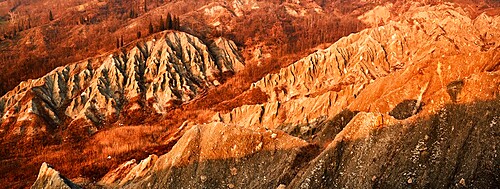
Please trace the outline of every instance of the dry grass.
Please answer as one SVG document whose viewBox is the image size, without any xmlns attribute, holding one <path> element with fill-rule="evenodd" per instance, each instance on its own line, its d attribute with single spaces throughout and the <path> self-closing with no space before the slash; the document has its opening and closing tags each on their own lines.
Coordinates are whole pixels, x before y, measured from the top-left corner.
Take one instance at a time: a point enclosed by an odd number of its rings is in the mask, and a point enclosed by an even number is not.
<svg viewBox="0 0 500 189">
<path fill-rule="evenodd" d="M 164 128 L 156 126 L 126 126 L 122 127 L 118 127 L 103 131 L 104 132 L 98 132 L 87 145 L 85 153 L 98 153 L 105 158 L 109 156 L 113 157 L 113 156 L 117 155 L 131 151 L 143 149 L 145 147 L 158 145 L 162 144 L 156 139 L 166 130 Z"/>
<path fill-rule="evenodd" d="M 3 142 L 0 152 L 0 175 L 2 175 L 2 187 L 11 188 L 22 188 L 30 186 L 36 178 L 39 169 L 42 163 L 46 162 L 50 164 L 68 178 L 76 178 L 81 177 L 90 179 L 91 182 L 99 179 L 109 171 L 122 163 L 131 159 L 141 160 L 152 154 L 164 154 L 169 151 L 181 135 L 179 133 L 178 128 L 173 127 L 169 128 L 165 125 L 154 125 L 150 126 L 108 126 L 108 129 L 104 129 L 92 136 L 84 133 L 76 133 L 79 132 L 86 132 L 85 129 L 80 129 L 72 128 L 72 135 L 78 135 L 77 140 L 68 137 L 62 144 L 54 144 L 50 145 L 44 144 L 49 137 L 60 135 L 56 133 L 46 136 L 38 138 L 33 141 L 7 142 Z"/>
<path fill-rule="evenodd" d="M 269 97 L 266 93 L 263 92 L 259 89 L 251 89 L 249 90 L 244 92 L 233 99 L 222 102 L 216 105 L 213 109 L 214 111 L 221 112 L 228 112 L 233 109 L 240 106 L 245 105 L 261 104 L 267 102 Z"/>
</svg>

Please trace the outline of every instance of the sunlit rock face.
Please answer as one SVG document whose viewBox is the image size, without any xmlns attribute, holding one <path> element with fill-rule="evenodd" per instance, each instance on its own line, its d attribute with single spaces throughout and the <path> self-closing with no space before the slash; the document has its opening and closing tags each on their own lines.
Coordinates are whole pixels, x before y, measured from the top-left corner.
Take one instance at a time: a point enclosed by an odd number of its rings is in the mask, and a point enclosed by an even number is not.
<svg viewBox="0 0 500 189">
<path fill-rule="evenodd" d="M 44 132 L 63 126 L 78 124 L 84 124 L 97 126 L 107 123 L 114 123 L 121 114 L 146 109 L 151 112 L 160 113 L 166 113 L 172 105 L 187 102 L 194 98 L 202 91 L 219 84 L 218 78 L 225 72 L 234 72 L 242 69 L 244 65 L 233 42 L 223 38 L 218 38 L 211 44 L 206 44 L 194 36 L 181 32 L 170 31 L 157 35 L 145 42 L 138 42 L 136 46 L 108 55 L 91 59 L 56 69 L 42 78 L 21 83 L 17 88 L 0 98 L 0 111 L 4 128 L 8 125 L 20 125 L 28 122 L 43 121 L 47 127 L 38 127 L 34 126 L 21 129 L 1 130 L 10 134 L 31 136 L 39 132 Z"/>
<path fill-rule="evenodd" d="M 446 5 L 411 8 L 407 13 L 399 16 L 400 20 L 389 21 L 386 25 L 365 30 L 341 39 L 330 47 L 316 52 L 296 62 L 274 74 L 270 74 L 253 84 L 250 88 L 258 88 L 269 96 L 270 100 L 264 104 L 238 107 L 227 113 L 222 113 L 213 117 L 215 121 L 239 124 L 249 127 L 258 127 L 275 128 L 280 126 L 313 123 L 326 117 L 331 118 L 346 108 L 355 111 L 372 111 L 388 113 L 404 100 L 417 100 L 419 105 L 427 104 L 425 111 L 433 111 L 449 101 L 447 85 L 453 82 L 477 83 L 476 78 L 488 73 L 493 74 L 498 68 L 498 48 L 491 41 L 497 41 L 500 34 L 499 17 L 491 17 L 483 14 L 474 19 L 469 18 L 462 9 Z M 479 99 L 490 99 L 495 96 L 487 92 L 459 97 L 463 103 L 475 100 L 474 95 Z M 484 78 L 483 83 L 485 87 L 490 85 L 490 80 Z M 498 80 L 495 75 L 489 79 Z"/>
<path fill-rule="evenodd" d="M 214 123 L 205 125 L 194 126 L 183 135 L 169 153 L 158 157 L 153 155 L 143 160 L 138 164 L 134 161 L 125 163 L 109 173 L 98 183 L 107 188 L 178 188 L 182 187 L 195 188 L 208 188 L 229 187 L 244 188 L 248 187 L 265 188 L 273 187 L 280 184 L 289 182 L 299 168 L 297 162 L 311 157 L 307 155 L 314 147 L 302 140 L 291 136 L 281 131 L 265 130 L 257 131 L 221 123 Z"/>
<path fill-rule="evenodd" d="M 52 188 L 69 189 L 77 189 L 81 188 L 81 187 L 73 183 L 63 176 L 57 171 L 52 168 L 51 166 L 46 163 L 43 163 L 40 169 L 37 179 L 33 185 L 30 187 L 33 189 L 48 189 Z"/>
</svg>

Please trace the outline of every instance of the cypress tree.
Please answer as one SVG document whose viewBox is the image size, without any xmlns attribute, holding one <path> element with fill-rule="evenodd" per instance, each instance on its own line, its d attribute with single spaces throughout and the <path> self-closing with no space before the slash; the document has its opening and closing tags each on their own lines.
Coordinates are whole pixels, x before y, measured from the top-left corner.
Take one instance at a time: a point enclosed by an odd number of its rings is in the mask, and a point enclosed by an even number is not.
<svg viewBox="0 0 500 189">
<path fill-rule="evenodd" d="M 129 18 L 136 18 L 136 14 L 135 14 L 134 10 L 131 9 L 129 12 Z"/>
<path fill-rule="evenodd" d="M 17 24 L 18 31 L 23 31 L 23 21 L 19 22 Z"/>
<path fill-rule="evenodd" d="M 166 21 L 167 23 L 167 29 L 169 30 L 173 29 L 173 22 L 172 17 L 170 13 L 169 14 L 168 12 Z"/>
<path fill-rule="evenodd" d="M 162 16 L 160 18 L 160 31 L 162 31 L 166 30 L 165 25 L 165 23 Z"/>
<path fill-rule="evenodd" d="M 155 33 L 154 32 L 154 28 L 151 22 L 149 22 L 149 34 Z"/>
<path fill-rule="evenodd" d="M 51 10 L 49 10 L 49 21 L 53 21 L 54 19 L 53 14 Z"/>
<path fill-rule="evenodd" d="M 174 29 L 176 30 L 180 30 L 180 21 L 179 17 L 175 16 L 177 17 L 174 17 Z"/>
</svg>

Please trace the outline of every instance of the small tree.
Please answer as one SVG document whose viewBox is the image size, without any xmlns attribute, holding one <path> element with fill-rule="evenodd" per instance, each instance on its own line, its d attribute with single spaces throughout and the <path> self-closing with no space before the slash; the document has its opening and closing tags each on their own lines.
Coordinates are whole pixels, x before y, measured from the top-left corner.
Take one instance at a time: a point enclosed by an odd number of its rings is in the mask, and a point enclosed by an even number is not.
<svg viewBox="0 0 500 189">
<path fill-rule="evenodd" d="M 170 13 L 168 13 L 167 16 L 166 21 L 167 29 L 169 30 L 173 29 L 173 22 L 172 17 Z"/>
<path fill-rule="evenodd" d="M 137 39 L 141 38 L 141 32 L 139 30 L 137 33 Z"/>
<path fill-rule="evenodd" d="M 153 34 L 154 32 L 154 28 L 152 23 L 150 21 L 149 24 L 149 34 Z"/>
<path fill-rule="evenodd" d="M 160 27 L 160 31 L 162 31 L 166 30 L 165 23 L 162 16 L 160 18 L 160 22 L 159 20 L 160 24 L 159 22 Z"/>
<path fill-rule="evenodd" d="M 177 17 L 174 17 L 173 24 L 173 29 L 178 30 L 180 30 L 180 21 L 179 17 L 175 16 Z"/>
<path fill-rule="evenodd" d="M 24 30 L 24 26 L 23 28 L 24 22 L 22 21 L 17 23 L 17 27 L 18 31 L 23 31 Z"/>
<path fill-rule="evenodd" d="M 49 10 L 49 21 L 53 21 L 54 19 L 53 14 L 51 10 Z"/>
<path fill-rule="evenodd" d="M 129 18 L 136 18 L 138 15 L 135 11 L 131 9 L 129 12 Z"/>
</svg>

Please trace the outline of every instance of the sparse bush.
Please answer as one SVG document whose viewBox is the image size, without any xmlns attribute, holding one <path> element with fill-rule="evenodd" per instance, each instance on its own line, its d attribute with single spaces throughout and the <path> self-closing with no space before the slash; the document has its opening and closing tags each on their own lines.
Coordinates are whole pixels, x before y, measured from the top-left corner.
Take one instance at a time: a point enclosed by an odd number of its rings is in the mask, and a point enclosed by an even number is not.
<svg viewBox="0 0 500 189">
<path fill-rule="evenodd" d="M 53 21 L 54 19 L 53 15 L 52 10 L 49 10 L 49 21 Z"/>
</svg>

